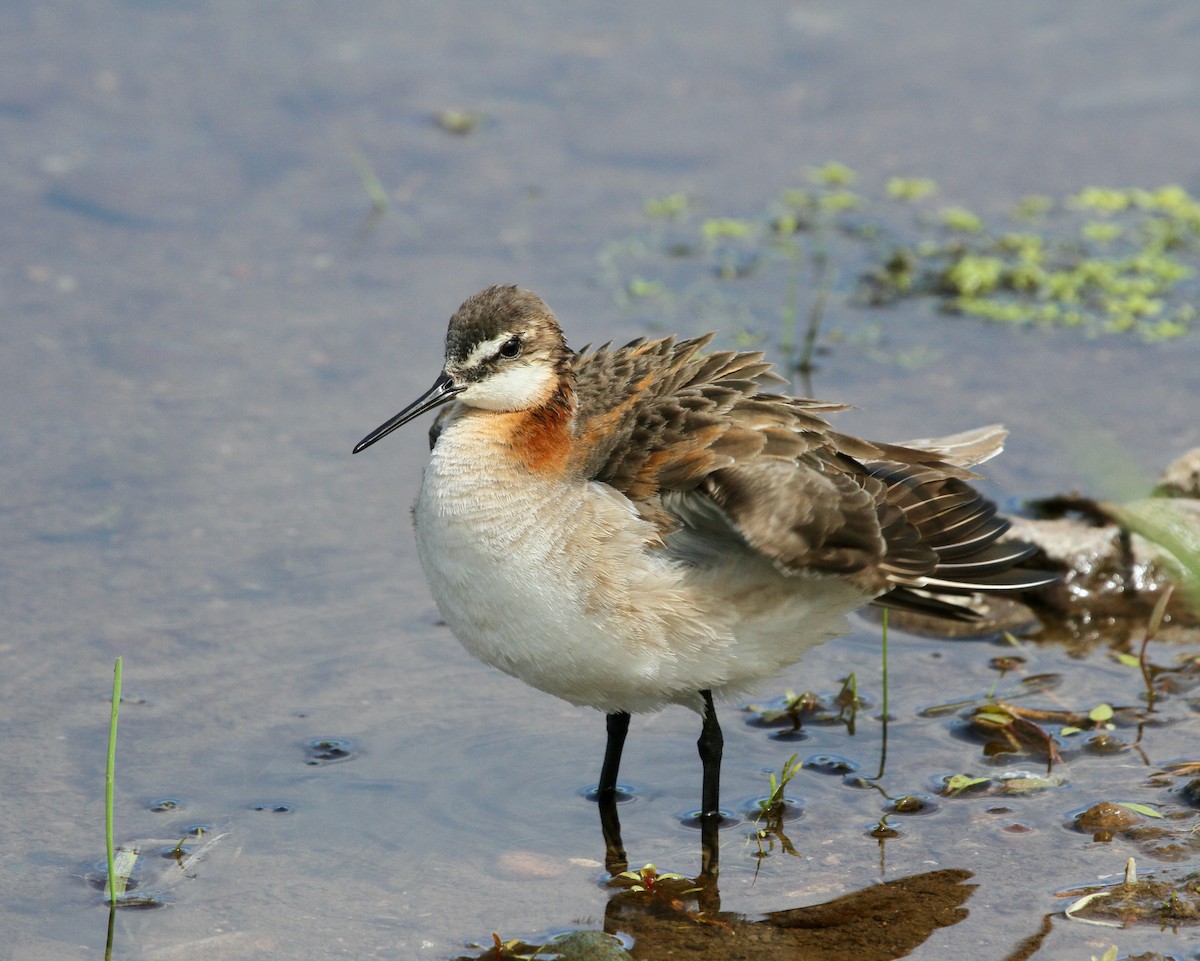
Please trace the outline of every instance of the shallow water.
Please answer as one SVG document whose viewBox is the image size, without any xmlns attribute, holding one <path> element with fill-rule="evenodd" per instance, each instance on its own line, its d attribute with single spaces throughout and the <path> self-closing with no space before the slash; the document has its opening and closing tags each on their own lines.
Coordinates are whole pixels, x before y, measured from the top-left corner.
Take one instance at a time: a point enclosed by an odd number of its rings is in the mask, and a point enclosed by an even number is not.
<svg viewBox="0 0 1200 961">
<path fill-rule="evenodd" d="M 604 724 L 473 663 L 437 622 L 412 549 L 406 514 L 426 451 L 420 426 L 351 461 L 352 443 L 426 387 L 437 371 L 446 316 L 486 282 L 517 281 L 545 295 L 577 344 L 639 336 L 600 278 L 599 251 L 639 229 L 644 199 L 683 189 L 719 213 L 753 213 L 810 167 L 836 157 L 879 184 L 892 175 L 932 176 L 948 200 L 990 214 L 1029 192 L 1063 194 L 1089 184 L 1182 184 L 1197 193 L 1200 15 L 1191 4 L 871 3 L 653 4 L 614 13 L 606 4 L 418 5 L 97 0 L 0 8 L 0 237 L 3 535 L 0 725 L 6 739 L 0 954 L 22 961 L 97 956 L 108 916 L 85 877 L 103 855 L 103 759 L 112 658 L 126 658 L 117 783 L 118 838 L 163 840 L 202 823 L 228 835 L 169 893 L 169 908 L 118 913 L 115 957 L 451 957 L 493 932 L 536 939 L 604 915 L 597 812 L 579 793 L 595 782 Z M 1006 455 L 988 466 L 998 497 L 1037 496 L 1075 487 L 1110 495 L 1199 441 L 1200 337 L 1158 345 L 949 322 L 913 303 L 882 318 L 895 349 L 934 340 L 943 359 L 915 370 L 875 362 L 846 345 L 824 359 L 814 390 L 863 407 L 838 422 L 847 431 L 886 438 L 935 434 L 1002 419 L 1015 431 Z M 967 920 L 938 932 L 914 957 L 1003 956 L 1064 904 L 1054 892 L 1118 873 L 1132 853 L 1147 871 L 1160 864 L 1129 839 L 1100 844 L 1068 827 L 1072 813 L 1101 799 L 1163 801 L 1145 779 L 1162 762 L 1196 756 L 1196 709 L 1181 695 L 1136 752 L 1068 760 L 1069 783 L 989 815 L 992 799 L 945 799 L 882 848 L 864 832 L 880 818 L 880 796 L 805 770 L 793 785 L 805 809 L 791 836 L 801 856 L 756 861 L 739 830 L 724 831 L 723 906 L 750 914 L 820 901 L 881 880 L 946 866 L 976 873 Z M 897 638 L 894 643 L 887 790 L 935 795 L 943 774 L 995 771 L 951 719 L 919 717 L 925 706 L 988 691 L 997 644 Z M 621 810 L 632 860 L 695 871 L 699 838 L 678 819 L 699 800 L 694 717 L 674 711 L 634 721 L 623 774 L 638 796 Z M 809 742 L 776 745 L 726 707 L 726 804 L 749 802 L 793 750 L 878 765 L 879 724 L 816 729 Z M 1066 707 L 1137 702 L 1138 677 L 1106 656 L 1051 642 L 1025 650 L 1028 672 L 1067 674 Z M 817 650 L 774 687 L 834 691 L 849 668 L 877 701 L 878 629 L 862 621 L 848 638 Z M 1077 958 L 1118 946 L 1197 955 L 1196 933 L 1088 928 L 1056 919 L 1039 958 Z M 374 222 L 353 157 L 365 156 L 394 199 Z M 355 757 L 311 766 L 305 745 L 330 736 L 352 740 Z M 430 119 L 447 107 L 480 112 L 480 128 L 456 137 Z M 830 325 L 853 331 L 854 317 L 833 299 Z"/>
</svg>

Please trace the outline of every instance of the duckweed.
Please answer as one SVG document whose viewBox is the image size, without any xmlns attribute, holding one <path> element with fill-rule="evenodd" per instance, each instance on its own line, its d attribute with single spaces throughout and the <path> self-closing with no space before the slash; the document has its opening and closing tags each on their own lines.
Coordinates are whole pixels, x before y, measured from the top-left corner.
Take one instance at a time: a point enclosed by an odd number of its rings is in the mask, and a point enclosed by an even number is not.
<svg viewBox="0 0 1200 961">
<path fill-rule="evenodd" d="M 777 342 L 797 370 L 807 370 L 825 309 L 836 306 L 840 314 L 921 298 L 947 316 L 1026 327 L 1069 328 L 1091 335 L 1126 334 L 1151 342 L 1183 336 L 1196 326 L 1196 265 L 1200 248 L 1200 202 L 1179 186 L 1118 188 L 1090 186 L 1058 199 L 1038 194 L 1022 197 L 997 224 L 962 206 L 937 203 L 938 185 L 926 177 L 891 177 L 880 190 L 850 189 L 861 180 L 852 168 L 832 162 L 806 170 L 802 183 L 782 189 L 760 214 L 749 216 L 700 215 L 695 200 L 680 192 L 645 201 L 646 228 L 601 252 L 601 270 L 618 300 L 630 311 L 646 310 L 649 324 L 676 324 L 670 312 L 740 331 L 746 339 Z M 800 315 L 807 314 L 807 334 L 799 337 Z M 829 335 L 830 342 L 849 340 L 844 330 Z"/>
</svg>

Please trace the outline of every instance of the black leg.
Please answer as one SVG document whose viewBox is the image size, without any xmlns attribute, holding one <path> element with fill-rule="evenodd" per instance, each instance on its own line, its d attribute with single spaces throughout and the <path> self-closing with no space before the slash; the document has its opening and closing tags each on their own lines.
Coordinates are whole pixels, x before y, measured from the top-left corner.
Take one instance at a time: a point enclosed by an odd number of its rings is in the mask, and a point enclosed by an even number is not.
<svg viewBox="0 0 1200 961">
<path fill-rule="evenodd" d="M 630 714 L 623 712 L 607 714 L 607 745 L 597 793 L 603 835 L 606 848 L 605 867 L 612 875 L 627 871 L 628 863 L 622 840 L 616 801 L 618 771 L 622 752 L 630 721 Z"/>
<path fill-rule="evenodd" d="M 703 726 L 697 745 L 702 764 L 702 801 L 701 810 L 702 852 L 701 878 L 715 878 L 718 872 L 718 828 L 721 818 L 719 807 L 719 791 L 720 771 L 723 749 L 723 737 L 717 718 L 710 690 L 700 691 L 704 704 Z"/>
</svg>

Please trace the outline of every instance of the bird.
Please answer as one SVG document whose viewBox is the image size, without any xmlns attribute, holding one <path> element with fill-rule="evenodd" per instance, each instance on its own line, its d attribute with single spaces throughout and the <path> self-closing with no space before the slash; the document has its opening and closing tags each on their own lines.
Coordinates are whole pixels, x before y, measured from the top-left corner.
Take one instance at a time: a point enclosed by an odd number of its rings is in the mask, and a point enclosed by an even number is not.
<svg viewBox="0 0 1200 961">
<path fill-rule="evenodd" d="M 471 655 L 543 692 L 606 714 L 606 747 L 597 790 L 608 869 L 616 874 L 627 862 L 616 811 L 618 770 L 631 715 L 680 704 L 701 715 L 701 878 L 717 877 L 723 737 L 713 699 L 734 699 L 798 661 L 807 650 L 848 631 L 847 615 L 872 601 L 947 616 L 970 617 L 958 595 L 1029 590 L 1053 581 L 1053 576 L 1016 567 L 1034 552 L 1027 544 L 1000 540 L 1009 524 L 968 482 L 978 476 L 969 469 L 1000 452 L 1007 432 L 999 425 L 898 444 L 868 441 L 835 431 L 826 416 L 849 405 L 788 396 L 761 352 L 709 350 L 714 335 L 635 340 L 623 346 L 571 351 L 556 316 L 539 295 L 514 285 L 493 285 L 468 298 L 449 319 L 443 369 L 427 391 L 356 444 L 356 455 L 423 413 L 442 408 L 430 431 L 431 452 L 412 511 L 417 552 L 434 600 L 446 624 Z"/>
</svg>

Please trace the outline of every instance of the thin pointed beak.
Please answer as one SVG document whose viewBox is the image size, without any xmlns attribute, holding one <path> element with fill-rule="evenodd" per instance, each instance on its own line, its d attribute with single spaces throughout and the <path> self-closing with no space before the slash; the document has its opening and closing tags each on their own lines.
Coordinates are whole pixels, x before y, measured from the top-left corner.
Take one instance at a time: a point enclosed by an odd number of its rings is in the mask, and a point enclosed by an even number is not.
<svg viewBox="0 0 1200 961">
<path fill-rule="evenodd" d="M 453 399 L 454 395 L 463 391 L 467 387 L 457 385 L 447 373 L 443 372 L 429 389 L 410 405 L 362 439 L 353 449 L 354 455 L 377 442 L 391 432 L 416 417 Z"/>
</svg>

